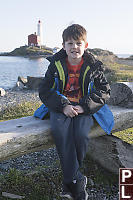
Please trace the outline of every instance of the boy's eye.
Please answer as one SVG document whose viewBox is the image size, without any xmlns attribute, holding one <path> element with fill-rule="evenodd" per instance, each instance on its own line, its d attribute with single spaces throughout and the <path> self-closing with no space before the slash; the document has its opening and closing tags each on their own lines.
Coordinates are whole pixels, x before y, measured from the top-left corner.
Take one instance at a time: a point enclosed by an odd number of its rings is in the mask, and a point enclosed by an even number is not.
<svg viewBox="0 0 133 200">
<path fill-rule="evenodd" d="M 77 42 L 77 44 L 79 47 L 82 43 L 81 42 Z"/>
<path fill-rule="evenodd" d="M 70 42 L 67 44 L 71 45 L 74 43 Z"/>
</svg>

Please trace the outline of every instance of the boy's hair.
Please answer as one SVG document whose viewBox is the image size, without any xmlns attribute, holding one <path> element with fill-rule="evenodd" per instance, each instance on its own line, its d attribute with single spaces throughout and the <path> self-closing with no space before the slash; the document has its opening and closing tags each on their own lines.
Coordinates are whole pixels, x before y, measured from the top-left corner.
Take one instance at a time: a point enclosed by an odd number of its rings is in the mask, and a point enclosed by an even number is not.
<svg viewBox="0 0 133 200">
<path fill-rule="evenodd" d="M 86 44 L 87 42 L 87 32 L 84 27 L 78 24 L 72 24 L 72 25 L 67 27 L 63 32 L 62 36 L 63 40 L 63 44 L 70 39 L 79 40 L 83 40 Z"/>
</svg>

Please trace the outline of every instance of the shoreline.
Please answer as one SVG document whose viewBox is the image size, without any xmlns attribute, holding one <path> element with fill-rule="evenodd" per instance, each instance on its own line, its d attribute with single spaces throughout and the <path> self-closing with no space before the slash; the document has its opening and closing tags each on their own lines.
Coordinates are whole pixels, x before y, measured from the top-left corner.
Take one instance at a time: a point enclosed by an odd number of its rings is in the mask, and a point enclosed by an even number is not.
<svg viewBox="0 0 133 200">
<path fill-rule="evenodd" d="M 25 55 L 27 56 L 23 55 L 7 55 L 9 54 L 5 55 L 0 54 L 0 56 L 1 56 L 5 57 L 3 56 L 8 57 L 6 56 L 13 57 L 17 57 L 30 58 L 34 58 L 32 59 L 36 58 L 34 59 L 39 58 L 45 58 L 49 56 L 52 56 L 50 55 Z"/>
</svg>

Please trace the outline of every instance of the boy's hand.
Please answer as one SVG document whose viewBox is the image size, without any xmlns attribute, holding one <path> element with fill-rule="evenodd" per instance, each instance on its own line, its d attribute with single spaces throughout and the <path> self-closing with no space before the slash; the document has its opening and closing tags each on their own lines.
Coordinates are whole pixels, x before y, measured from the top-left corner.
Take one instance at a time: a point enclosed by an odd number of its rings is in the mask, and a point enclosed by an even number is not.
<svg viewBox="0 0 133 200">
<path fill-rule="evenodd" d="M 76 113 L 82 114 L 80 113 L 84 113 L 84 112 L 83 108 L 79 105 L 75 106 L 74 105 L 74 110 L 78 112 Z"/>
<path fill-rule="evenodd" d="M 68 105 L 64 107 L 63 112 L 67 117 L 74 117 L 78 115 L 78 113 L 76 109 L 75 110 L 75 106 L 69 105 Z"/>
</svg>

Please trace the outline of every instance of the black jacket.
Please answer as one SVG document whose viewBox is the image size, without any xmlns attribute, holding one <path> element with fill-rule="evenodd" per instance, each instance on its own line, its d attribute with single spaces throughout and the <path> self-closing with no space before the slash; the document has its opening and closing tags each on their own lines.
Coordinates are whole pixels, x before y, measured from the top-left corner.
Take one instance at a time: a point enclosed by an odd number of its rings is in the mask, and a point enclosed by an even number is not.
<svg viewBox="0 0 133 200">
<path fill-rule="evenodd" d="M 83 57 L 84 62 L 81 68 L 79 80 L 79 85 L 80 85 L 83 97 L 80 101 L 79 104 L 83 107 L 85 115 L 86 114 L 93 114 L 99 110 L 106 102 L 106 101 L 110 96 L 110 87 L 104 75 L 103 71 L 102 62 L 95 59 L 93 55 L 85 51 Z M 66 85 L 68 78 L 68 72 L 66 63 L 66 59 L 67 55 L 65 51 L 66 50 L 61 49 L 59 52 L 52 56 L 47 58 L 50 62 L 48 69 L 42 82 L 40 85 L 39 90 L 39 96 L 41 100 L 47 107 L 53 111 L 58 112 L 62 112 L 64 107 L 65 106 L 72 103 L 65 97 L 62 94 Z M 55 90 L 51 90 L 55 82 L 55 78 L 58 78 L 59 84 L 59 93 Z M 92 80 L 93 81 L 95 86 L 95 90 L 89 94 L 88 93 L 88 88 L 89 84 Z"/>
</svg>

